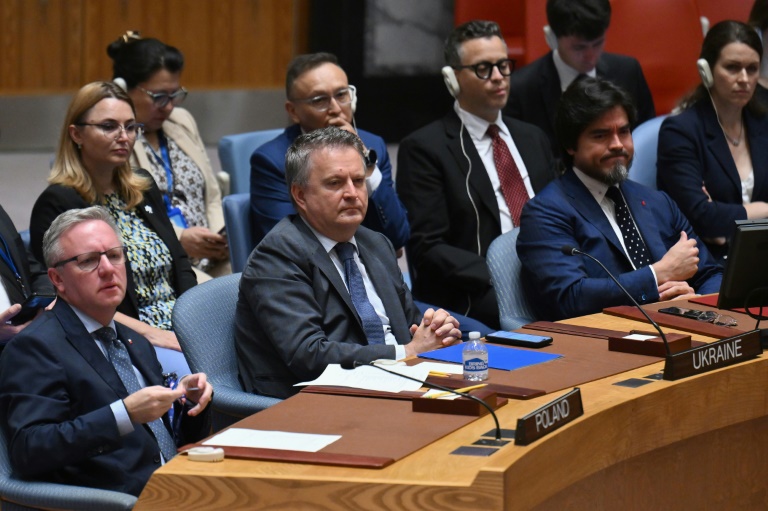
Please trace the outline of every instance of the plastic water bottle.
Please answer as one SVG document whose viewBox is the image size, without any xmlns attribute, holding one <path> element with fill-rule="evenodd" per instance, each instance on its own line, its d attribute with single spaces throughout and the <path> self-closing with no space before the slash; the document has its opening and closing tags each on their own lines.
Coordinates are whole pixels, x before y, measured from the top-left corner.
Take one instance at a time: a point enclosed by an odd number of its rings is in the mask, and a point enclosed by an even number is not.
<svg viewBox="0 0 768 511">
<path fill-rule="evenodd" d="M 462 352 L 464 379 L 470 381 L 485 381 L 488 377 L 488 351 L 486 346 L 480 338 L 480 332 L 473 331 L 469 333 L 469 341 L 465 343 Z"/>
</svg>

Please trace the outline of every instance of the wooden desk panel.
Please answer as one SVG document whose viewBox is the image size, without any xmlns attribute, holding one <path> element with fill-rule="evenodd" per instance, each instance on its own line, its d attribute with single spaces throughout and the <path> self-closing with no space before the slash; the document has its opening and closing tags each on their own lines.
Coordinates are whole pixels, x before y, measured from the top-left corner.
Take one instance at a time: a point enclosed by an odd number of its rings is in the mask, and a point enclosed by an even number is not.
<svg viewBox="0 0 768 511">
<path fill-rule="evenodd" d="M 768 437 L 765 433 L 768 410 L 768 365 L 763 358 L 677 382 L 657 381 L 635 389 L 612 385 L 629 377 L 640 378 L 662 369 L 662 362 L 582 385 L 585 415 L 530 446 L 507 445 L 492 456 L 480 458 L 449 455 L 456 447 L 468 444 L 494 426 L 491 417 L 482 418 L 383 469 L 375 470 L 228 459 L 218 464 L 193 463 L 181 455 L 154 473 L 135 509 L 216 509 L 325 510 L 392 509 L 402 510 L 625 509 L 648 510 L 649 504 L 668 509 L 751 509 L 767 507 L 765 483 Z M 498 412 L 502 427 L 513 428 L 517 419 L 560 395 L 556 393 L 526 401 L 511 401 Z M 570 322 L 623 330 L 638 328 L 638 322 L 597 315 Z"/>
</svg>

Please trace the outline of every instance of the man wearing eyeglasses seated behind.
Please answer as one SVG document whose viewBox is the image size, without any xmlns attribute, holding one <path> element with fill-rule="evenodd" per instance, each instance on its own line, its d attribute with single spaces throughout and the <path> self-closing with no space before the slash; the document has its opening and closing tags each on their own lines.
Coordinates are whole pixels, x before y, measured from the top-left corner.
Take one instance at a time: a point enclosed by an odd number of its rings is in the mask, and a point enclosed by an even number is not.
<svg viewBox="0 0 768 511">
<path fill-rule="evenodd" d="M 407 253 L 415 272 L 413 292 L 417 299 L 469 316 L 495 329 L 499 326 L 497 302 L 485 258 L 489 246 L 496 237 L 517 227 L 522 206 L 554 177 L 552 158 L 547 137 L 538 127 L 500 115 L 509 95 L 509 78 L 515 63 L 508 59 L 507 48 L 497 23 L 487 21 L 472 21 L 455 28 L 445 43 L 445 66 L 442 71 L 449 91 L 456 99 L 453 109 L 444 117 L 418 130 L 403 140 L 399 148 L 397 190 L 408 210 L 412 233 Z"/>
<path fill-rule="evenodd" d="M 356 89 L 348 83 L 347 75 L 338 64 L 335 55 L 328 53 L 316 53 L 297 56 L 289 65 L 286 78 L 286 110 L 293 123 L 279 136 L 256 149 L 251 158 L 251 213 L 254 243 L 258 244 L 265 235 L 283 218 L 296 212 L 291 202 L 285 179 L 285 159 L 286 151 L 298 136 L 324 127 L 335 126 L 358 135 L 365 147 L 366 161 L 366 186 L 369 198 L 369 208 L 362 225 L 372 230 L 383 233 L 398 251 L 404 246 L 410 235 L 409 225 L 406 211 L 394 190 L 391 165 L 384 140 L 378 136 L 355 127 L 354 118 L 356 103 Z"/>
</svg>

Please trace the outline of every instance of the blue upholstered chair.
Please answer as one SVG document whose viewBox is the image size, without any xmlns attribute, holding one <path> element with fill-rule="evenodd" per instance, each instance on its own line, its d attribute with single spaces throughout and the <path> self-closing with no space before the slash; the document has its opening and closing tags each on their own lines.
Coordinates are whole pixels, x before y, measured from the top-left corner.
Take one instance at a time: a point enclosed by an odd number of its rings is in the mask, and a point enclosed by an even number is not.
<svg viewBox="0 0 768 511">
<path fill-rule="evenodd" d="M 69 510 L 74 509 L 88 511 L 120 511 L 131 510 L 135 504 L 137 497 L 129 494 L 99 489 L 43 482 L 35 482 L 18 479 L 12 475 L 5 435 L 0 430 L 0 508 L 4 511 L 22 511 L 43 509 L 48 510 Z"/>
<path fill-rule="evenodd" d="M 657 171 L 656 163 L 657 161 L 657 152 L 659 133 L 662 122 L 668 116 L 662 115 L 645 122 L 636 127 L 632 133 L 634 148 L 634 156 L 632 165 L 629 175 L 629 179 L 649 187 L 653 189 L 657 189 L 656 177 Z"/>
<path fill-rule="evenodd" d="M 235 273 L 203 283 L 188 290 L 177 299 L 172 315 L 173 326 L 184 353 L 193 372 L 204 372 L 214 387 L 214 395 L 211 405 L 213 409 L 212 420 L 214 431 L 218 431 L 245 417 L 278 403 L 279 399 L 256 395 L 244 391 L 239 381 L 234 336 L 234 320 L 241 273 Z"/>
<path fill-rule="evenodd" d="M 250 254 L 254 247 L 251 228 L 250 215 L 250 193 L 238 193 L 224 197 L 222 204 L 227 235 L 231 264 L 233 272 L 242 272 Z"/>
<path fill-rule="evenodd" d="M 218 143 L 218 152 L 222 169 L 230 175 L 230 194 L 250 193 L 250 158 L 253 152 L 264 143 L 273 139 L 283 132 L 283 129 L 271 129 L 224 136 Z"/>
<path fill-rule="evenodd" d="M 511 231 L 501 235 L 492 242 L 488 249 L 487 260 L 500 311 L 500 325 L 503 330 L 514 330 L 536 319 L 526 299 L 520 280 L 521 264 L 516 252 L 516 242 L 519 231 L 518 226 Z"/>
</svg>

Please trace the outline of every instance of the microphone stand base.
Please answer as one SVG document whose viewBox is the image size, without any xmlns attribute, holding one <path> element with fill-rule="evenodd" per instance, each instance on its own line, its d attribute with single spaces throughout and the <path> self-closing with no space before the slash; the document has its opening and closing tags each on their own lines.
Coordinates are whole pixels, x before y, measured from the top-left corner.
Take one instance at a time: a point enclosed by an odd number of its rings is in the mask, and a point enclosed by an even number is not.
<svg viewBox="0 0 768 511">
<path fill-rule="evenodd" d="M 478 402 L 468 398 L 446 399 L 416 397 L 412 399 L 412 411 L 417 412 L 434 413 L 456 415 L 463 415 L 479 417 L 489 414 L 489 411 Z M 495 410 L 506 404 L 508 399 L 498 397 L 495 391 L 483 388 L 472 391 L 473 396 L 479 398 Z"/>
</svg>

